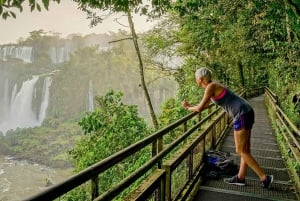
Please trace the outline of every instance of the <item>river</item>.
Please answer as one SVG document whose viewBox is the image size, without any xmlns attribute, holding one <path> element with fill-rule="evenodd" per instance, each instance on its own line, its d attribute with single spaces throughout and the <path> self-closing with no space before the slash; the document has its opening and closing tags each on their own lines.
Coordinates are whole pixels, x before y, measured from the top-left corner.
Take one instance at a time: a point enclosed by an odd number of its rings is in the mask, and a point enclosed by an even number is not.
<svg viewBox="0 0 300 201">
<path fill-rule="evenodd" d="M 30 163 L 25 160 L 20 161 L 13 158 L 9 156 L 0 156 L 0 201 L 20 201 L 45 189 L 50 185 L 59 183 L 67 178 L 72 174 L 72 168 L 65 169 L 61 169 L 53 168 L 38 164 L 34 163 Z"/>
</svg>

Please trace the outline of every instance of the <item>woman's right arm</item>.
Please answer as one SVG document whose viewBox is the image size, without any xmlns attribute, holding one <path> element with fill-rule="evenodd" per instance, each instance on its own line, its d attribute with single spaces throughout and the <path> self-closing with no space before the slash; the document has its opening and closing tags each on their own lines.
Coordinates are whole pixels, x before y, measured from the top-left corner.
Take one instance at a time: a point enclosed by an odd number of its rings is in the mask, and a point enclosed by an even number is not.
<svg viewBox="0 0 300 201">
<path fill-rule="evenodd" d="M 189 106 L 185 107 L 187 110 L 195 112 L 200 112 L 206 108 L 207 108 L 210 102 L 210 98 L 214 95 L 215 84 L 212 83 L 210 84 L 205 88 L 205 92 L 203 97 L 202 98 L 202 99 L 199 104 L 198 104 L 194 106 Z"/>
</svg>

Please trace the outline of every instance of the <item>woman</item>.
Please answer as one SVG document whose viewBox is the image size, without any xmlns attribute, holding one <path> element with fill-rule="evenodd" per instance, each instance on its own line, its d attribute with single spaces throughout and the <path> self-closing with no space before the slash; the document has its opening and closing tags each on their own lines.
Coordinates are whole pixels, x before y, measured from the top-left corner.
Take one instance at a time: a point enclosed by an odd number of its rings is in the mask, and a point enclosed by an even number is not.
<svg viewBox="0 0 300 201">
<path fill-rule="evenodd" d="M 273 175 L 266 175 L 253 157 L 250 152 L 250 142 L 251 130 L 254 123 L 254 112 L 252 108 L 247 101 L 240 97 L 224 86 L 219 83 L 212 81 L 212 75 L 211 71 L 207 68 L 199 68 L 195 73 L 196 81 L 198 86 L 205 89 L 204 95 L 200 103 L 194 106 L 191 106 L 188 101 L 184 100 L 181 105 L 186 109 L 190 111 L 196 112 L 200 112 L 208 106 L 211 101 L 223 108 L 233 119 L 234 137 L 235 145 L 237 154 L 239 154 L 241 158 L 239 171 L 237 175 L 231 178 L 224 179 L 224 182 L 241 186 L 245 186 L 245 178 L 248 165 L 259 177 L 263 188 L 269 188 L 273 180 Z"/>
</svg>

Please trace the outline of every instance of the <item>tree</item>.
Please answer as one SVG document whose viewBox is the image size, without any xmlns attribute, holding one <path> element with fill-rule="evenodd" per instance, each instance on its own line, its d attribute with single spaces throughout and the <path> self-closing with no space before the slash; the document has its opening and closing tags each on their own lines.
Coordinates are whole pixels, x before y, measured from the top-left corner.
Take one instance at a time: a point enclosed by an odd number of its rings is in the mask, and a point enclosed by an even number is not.
<svg viewBox="0 0 300 201">
<path fill-rule="evenodd" d="M 285 2 L 289 4 L 290 6 L 298 16 L 299 18 L 300 16 L 300 2 L 297 0 L 286 0 Z"/>
<path fill-rule="evenodd" d="M 171 0 L 150 0 L 151 5 L 144 5 L 142 0 L 125 1 L 119 0 L 109 0 L 91 1 L 73 0 L 78 3 L 82 10 L 88 11 L 87 12 L 92 15 L 90 16 L 93 20 L 93 22 L 98 22 L 103 20 L 102 18 L 96 15 L 88 9 L 88 7 L 93 8 L 100 8 L 104 10 L 109 10 L 115 12 L 123 12 L 129 9 L 134 10 L 143 14 L 159 15 L 165 12 L 169 8 Z M 23 5 L 26 4 L 30 7 L 31 11 L 37 10 L 40 11 L 42 10 L 42 5 L 47 11 L 51 1 L 58 3 L 60 3 L 60 0 L 42 0 L 42 4 L 37 2 L 37 0 L 2 0 L 0 3 L 0 15 L 4 19 L 11 17 L 16 18 L 15 9 L 18 9 L 21 13 L 23 10 Z M 152 7 L 151 11 L 148 10 Z"/>
<path fill-rule="evenodd" d="M 122 13 L 128 16 L 128 22 L 130 27 L 132 39 L 137 55 L 139 63 L 139 67 L 140 77 L 141 83 L 140 84 L 144 92 L 144 94 L 147 103 L 154 128 L 158 129 L 159 125 L 153 107 L 145 80 L 144 71 L 144 66 L 140 51 L 139 49 L 138 40 L 131 14 L 133 12 L 154 17 L 155 16 L 159 16 L 163 13 L 167 11 L 170 7 L 172 0 L 151 0 L 150 4 L 146 4 L 141 0 L 126 1 L 116 0 L 106 0 L 94 1 L 90 0 L 86 1 L 78 0 L 73 0 L 78 4 L 78 8 L 87 13 L 89 19 L 91 19 L 91 26 L 95 26 L 104 19 L 96 13 L 102 11 L 107 11 L 111 13 Z M 0 12 L 5 20 L 9 15 L 15 17 L 15 14 L 11 11 L 8 10 L 11 8 L 19 8 L 20 11 L 22 11 L 22 5 L 24 2 L 24 0 L 20 1 L 13 1 L 13 4 L 8 0 L 0 4 Z M 36 6 L 38 10 L 41 10 L 41 6 L 34 0 L 29 0 L 32 11 Z M 48 9 L 49 4 L 49 0 L 43 0 L 44 7 Z M 153 155 L 157 153 L 155 144 L 153 147 Z M 3 8 L 9 9 L 3 12 Z"/>
<path fill-rule="evenodd" d="M 24 0 L 3 0 L 1 1 L 0 2 L 0 15 L 4 20 L 10 17 L 16 18 L 16 15 L 14 10 L 17 9 L 21 12 L 23 11 L 23 3 L 24 5 L 26 1 Z M 47 11 L 49 7 L 49 0 L 42 0 L 42 7 L 41 4 L 37 2 L 35 1 L 37 0 L 28 0 L 28 6 L 30 7 L 31 11 L 31 12 L 35 10 L 41 11 L 43 6 Z M 60 3 L 60 0 L 50 0 L 51 1 L 55 2 Z"/>
<path fill-rule="evenodd" d="M 132 12 L 139 13 L 142 15 L 149 15 L 153 16 L 160 15 L 168 8 L 170 4 L 170 0 L 158 1 L 155 0 L 151 1 L 152 5 L 152 10 L 150 5 L 145 5 L 142 0 L 126 1 L 121 1 L 117 0 L 109 1 L 89 1 L 73 0 L 78 3 L 80 9 L 86 12 L 90 20 L 91 18 L 91 26 L 95 26 L 104 19 L 95 12 L 99 10 L 115 13 L 119 12 L 127 15 L 129 25 L 131 32 L 131 40 L 133 41 L 136 51 L 139 63 L 140 80 L 140 84 L 143 89 L 146 100 L 149 110 L 153 125 L 155 129 L 158 129 L 158 123 L 157 118 L 155 114 L 151 100 L 145 80 L 144 69 L 144 65 L 139 47 L 138 41 L 138 37 L 135 30 L 134 24 L 132 18 Z"/>
<path fill-rule="evenodd" d="M 177 29 L 173 29 L 165 34 L 162 27 L 151 34 L 148 41 L 152 43 L 150 48 L 154 54 L 150 56 L 154 58 L 164 50 L 175 48 L 175 54 L 181 56 L 184 62 L 181 68 L 176 71 L 175 75 L 176 79 L 179 83 L 179 87 L 178 99 L 195 97 L 198 91 L 194 89 L 194 72 L 197 66 L 207 66 L 213 69 L 216 79 L 221 81 L 231 88 L 236 89 L 242 86 L 249 87 L 270 86 L 273 91 L 281 97 L 288 112 L 292 96 L 300 89 L 298 79 L 300 71 L 299 68 L 299 52 L 300 47 L 299 32 L 299 10 L 300 6 L 299 1 L 293 0 L 271 0 L 267 5 L 264 1 L 256 0 L 241 0 L 233 1 L 221 0 L 217 1 L 213 0 L 201 1 L 187 0 L 185 1 L 176 1 L 174 5 L 172 15 L 168 16 L 166 20 L 173 22 L 176 16 L 180 16 L 175 25 Z"/>
<path fill-rule="evenodd" d="M 136 142 L 146 137 L 150 132 L 144 120 L 138 116 L 137 106 L 133 105 L 126 105 L 121 102 L 123 94 L 119 92 L 110 91 L 102 97 L 96 97 L 97 108 L 92 112 L 86 114 L 79 123 L 85 134 L 76 144 L 74 148 L 70 152 L 70 154 L 75 166 L 75 171 L 78 172 L 107 157 Z M 99 176 L 100 184 L 100 193 L 104 193 L 107 189 L 127 176 L 147 161 L 151 157 L 148 149 L 144 149 L 118 164 L 115 168 L 110 169 Z M 77 197 L 75 200 L 84 200 Z"/>
</svg>

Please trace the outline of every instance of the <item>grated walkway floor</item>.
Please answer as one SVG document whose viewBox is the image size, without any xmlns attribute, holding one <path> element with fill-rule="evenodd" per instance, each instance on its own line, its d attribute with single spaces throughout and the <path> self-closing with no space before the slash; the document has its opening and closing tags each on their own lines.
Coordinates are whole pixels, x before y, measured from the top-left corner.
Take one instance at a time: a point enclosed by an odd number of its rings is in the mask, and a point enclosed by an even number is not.
<svg viewBox="0 0 300 201">
<path fill-rule="evenodd" d="M 219 180 L 209 180 L 202 184 L 194 201 L 267 201 L 271 200 L 276 201 L 294 201 L 298 200 L 292 184 L 290 182 L 290 178 L 276 141 L 276 137 L 273 131 L 267 114 L 267 110 L 264 104 L 264 96 L 261 96 L 248 100 L 253 107 L 255 112 L 255 123 L 252 131 L 251 144 L 251 152 L 254 157 L 267 174 L 271 174 L 274 175 L 274 179 L 273 183 L 269 189 L 264 189 L 260 186 L 259 179 L 253 171 L 249 167 L 246 178 L 246 186 L 227 185 L 223 182 L 223 178 Z M 239 164 L 239 158 L 235 153 L 234 141 L 233 136 L 233 132 L 232 130 L 225 139 L 221 149 L 222 150 L 230 153 L 236 163 Z"/>
</svg>

